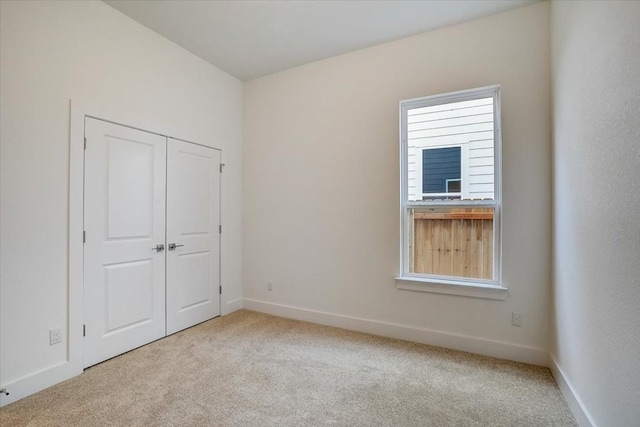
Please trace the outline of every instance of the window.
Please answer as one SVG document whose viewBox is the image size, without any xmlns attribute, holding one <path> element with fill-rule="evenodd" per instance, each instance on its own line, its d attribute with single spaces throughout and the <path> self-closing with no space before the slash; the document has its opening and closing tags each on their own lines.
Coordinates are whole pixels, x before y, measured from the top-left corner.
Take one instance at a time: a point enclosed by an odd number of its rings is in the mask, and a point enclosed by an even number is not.
<svg viewBox="0 0 640 427">
<path fill-rule="evenodd" d="M 400 104 L 401 126 L 401 213 L 402 219 L 401 280 L 484 287 L 500 287 L 500 87 L 494 86 L 403 101 Z"/>
<path fill-rule="evenodd" d="M 448 198 L 460 198 L 461 166 L 461 146 L 456 147 L 438 148 L 426 148 L 422 150 L 422 200 L 432 199 L 444 196 Z M 458 188 L 454 192 L 453 188 Z"/>
</svg>

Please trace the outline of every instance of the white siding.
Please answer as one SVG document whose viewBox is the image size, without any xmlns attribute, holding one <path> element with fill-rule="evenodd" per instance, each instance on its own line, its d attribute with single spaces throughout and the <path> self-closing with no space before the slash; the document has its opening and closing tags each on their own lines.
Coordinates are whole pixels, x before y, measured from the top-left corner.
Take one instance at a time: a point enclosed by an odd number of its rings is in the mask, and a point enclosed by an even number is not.
<svg viewBox="0 0 640 427">
<path fill-rule="evenodd" d="M 462 198 L 473 199 L 493 198 L 494 185 L 493 116 L 493 97 L 484 99 L 472 100 L 412 109 L 408 111 L 407 121 L 408 163 L 408 188 L 410 200 L 422 200 L 422 150 L 426 148 L 440 148 L 458 146 L 462 147 Z"/>
</svg>

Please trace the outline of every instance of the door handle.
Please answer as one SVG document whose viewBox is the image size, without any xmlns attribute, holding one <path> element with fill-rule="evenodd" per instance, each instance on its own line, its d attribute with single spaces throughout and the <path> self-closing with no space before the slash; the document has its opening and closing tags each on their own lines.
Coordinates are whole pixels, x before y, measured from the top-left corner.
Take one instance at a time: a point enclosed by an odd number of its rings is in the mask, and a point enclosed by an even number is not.
<svg viewBox="0 0 640 427">
<path fill-rule="evenodd" d="M 168 250 L 175 250 L 176 248 L 184 246 L 185 245 L 179 244 L 181 245 L 178 245 L 174 243 L 169 243 L 168 246 Z"/>
<path fill-rule="evenodd" d="M 151 250 L 154 250 L 158 252 L 163 252 L 165 248 L 164 244 L 158 244 Z"/>
</svg>

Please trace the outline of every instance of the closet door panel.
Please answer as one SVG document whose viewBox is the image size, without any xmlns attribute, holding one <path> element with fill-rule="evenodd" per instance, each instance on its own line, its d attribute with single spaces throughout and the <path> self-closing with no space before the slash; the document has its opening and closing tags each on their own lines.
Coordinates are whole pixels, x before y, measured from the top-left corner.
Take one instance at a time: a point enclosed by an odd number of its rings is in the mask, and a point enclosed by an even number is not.
<svg viewBox="0 0 640 427">
<path fill-rule="evenodd" d="M 220 314 L 219 300 L 220 252 L 220 152 L 214 149 L 169 138 L 168 147 L 167 180 L 167 333 L 170 334 L 214 317 Z"/>
<path fill-rule="evenodd" d="M 166 138 L 161 136 L 98 120 L 86 118 L 85 125 L 86 148 L 85 155 L 85 179 L 84 226 L 86 237 L 84 248 L 84 319 L 86 335 L 84 341 L 84 366 L 87 367 L 165 336 L 165 253 L 155 247 L 165 243 Z"/>
</svg>

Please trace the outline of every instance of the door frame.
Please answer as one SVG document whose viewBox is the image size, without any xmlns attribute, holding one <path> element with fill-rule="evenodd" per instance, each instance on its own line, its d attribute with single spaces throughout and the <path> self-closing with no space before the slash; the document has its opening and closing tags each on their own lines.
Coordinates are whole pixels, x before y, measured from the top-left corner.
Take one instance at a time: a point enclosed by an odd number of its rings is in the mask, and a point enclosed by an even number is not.
<svg viewBox="0 0 640 427">
<path fill-rule="evenodd" d="M 56 382 L 60 382 L 80 374 L 84 369 L 83 327 L 84 295 L 84 244 L 83 240 L 84 222 L 84 153 L 85 117 L 99 120 L 209 148 L 219 151 L 222 165 L 224 165 L 223 150 L 217 147 L 201 144 L 174 135 L 176 131 L 162 122 L 139 116 L 124 115 L 117 109 L 106 109 L 78 99 L 70 99 L 69 104 L 70 111 L 69 134 L 69 215 L 67 224 L 68 232 L 68 322 L 66 334 L 67 340 L 67 350 L 66 361 L 57 366 L 59 369 Z M 219 242 L 220 265 L 219 272 L 219 283 L 222 278 L 222 238 Z M 220 185 L 220 222 L 222 226 L 222 180 L 221 176 Z M 219 299 L 220 313 L 222 313 L 222 298 Z"/>
</svg>

